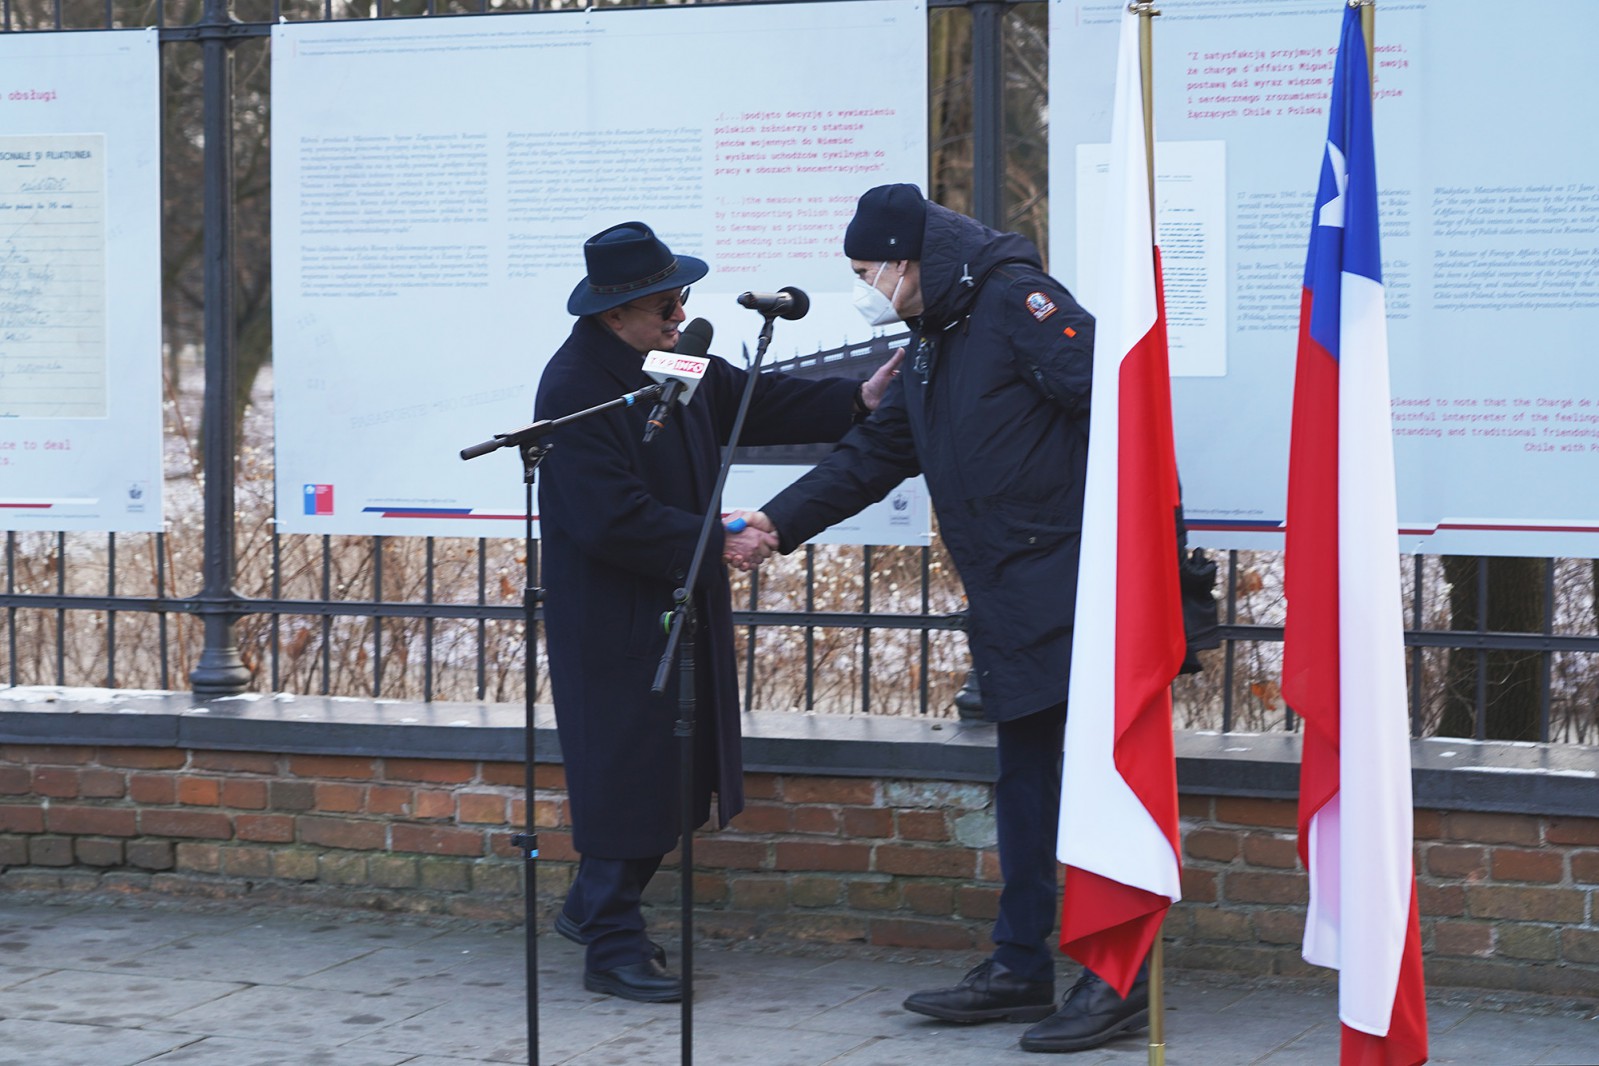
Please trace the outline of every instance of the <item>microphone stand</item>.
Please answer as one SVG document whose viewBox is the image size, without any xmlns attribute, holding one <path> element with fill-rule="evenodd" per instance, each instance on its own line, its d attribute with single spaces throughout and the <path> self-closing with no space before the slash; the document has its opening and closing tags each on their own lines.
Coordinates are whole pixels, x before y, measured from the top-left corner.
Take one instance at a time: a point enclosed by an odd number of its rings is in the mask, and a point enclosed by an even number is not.
<svg viewBox="0 0 1599 1066">
<path fill-rule="evenodd" d="M 763 325 L 730 435 L 725 444 L 709 507 L 703 519 L 684 585 L 675 592 L 666 646 L 661 656 L 651 692 L 664 695 L 674 656 L 678 665 L 679 715 L 674 732 L 679 739 L 681 836 L 680 859 L 681 946 L 683 995 L 681 1001 L 681 1066 L 692 1066 L 693 972 L 693 835 L 697 823 L 694 782 L 696 698 L 695 679 L 695 633 L 698 621 L 693 597 L 708 548 L 711 529 L 720 521 L 720 501 L 772 333 L 776 312 L 763 312 Z"/>
<path fill-rule="evenodd" d="M 526 1032 L 530 1066 L 539 1066 L 536 860 L 539 854 L 535 822 L 535 692 L 537 677 L 536 657 L 538 605 L 543 600 L 543 590 L 537 587 L 533 538 L 534 504 L 533 489 L 537 467 L 553 445 L 541 441 L 544 436 L 568 423 L 658 397 L 666 386 L 659 383 L 561 418 L 540 420 L 459 451 L 464 461 L 507 447 L 517 447 L 522 462 L 525 503 L 524 514 L 525 585 L 523 595 L 525 646 L 525 761 L 524 784 L 525 818 L 524 831 L 512 835 L 512 846 L 522 851 L 525 871 L 524 890 Z"/>
</svg>

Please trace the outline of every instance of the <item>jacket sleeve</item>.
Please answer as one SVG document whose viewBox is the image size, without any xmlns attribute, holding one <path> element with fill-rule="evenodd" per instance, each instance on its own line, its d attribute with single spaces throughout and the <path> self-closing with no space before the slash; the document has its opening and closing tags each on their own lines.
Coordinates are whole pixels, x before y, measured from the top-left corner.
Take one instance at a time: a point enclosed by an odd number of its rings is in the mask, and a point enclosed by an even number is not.
<svg viewBox="0 0 1599 1066">
<path fill-rule="evenodd" d="M 1004 289 L 999 313 L 1004 334 L 1021 376 L 1073 418 L 1084 419 L 1089 414 L 1093 367 L 1094 319 L 1061 284 L 1046 276 L 1035 275 L 1014 280 Z"/>
<path fill-rule="evenodd" d="M 860 383 L 849 379 L 806 380 L 787 374 L 760 374 L 758 378 L 739 443 L 748 446 L 827 443 L 839 440 L 853 425 L 854 400 Z M 727 375 L 730 392 L 718 406 L 721 439 L 725 442 L 730 435 L 748 371 L 729 366 Z"/>
<path fill-rule="evenodd" d="M 849 432 L 827 458 L 761 508 L 777 527 L 781 551 L 788 553 L 821 531 L 884 498 L 900 482 L 921 472 L 906 412 L 903 374 L 892 381 L 882 402 L 869 418 Z"/>
</svg>

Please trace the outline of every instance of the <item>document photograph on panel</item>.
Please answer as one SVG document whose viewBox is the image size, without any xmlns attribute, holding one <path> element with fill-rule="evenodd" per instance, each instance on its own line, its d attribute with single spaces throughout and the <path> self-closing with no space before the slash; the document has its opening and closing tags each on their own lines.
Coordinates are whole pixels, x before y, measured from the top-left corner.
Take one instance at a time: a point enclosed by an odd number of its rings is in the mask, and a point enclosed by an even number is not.
<svg viewBox="0 0 1599 1066">
<path fill-rule="evenodd" d="M 761 316 L 736 304 L 739 293 L 798 287 L 811 298 L 808 316 L 777 322 L 767 365 L 797 366 L 818 354 L 862 349 L 874 336 L 854 308 L 842 237 L 859 195 L 876 184 L 927 181 L 926 7 L 906 0 L 660 8 L 278 26 L 273 37 L 273 244 L 278 528 L 285 532 L 455 536 L 520 536 L 524 492 L 514 449 L 462 463 L 459 449 L 530 422 L 541 369 L 572 328 L 566 298 L 585 273 L 584 240 L 623 221 L 643 221 L 675 252 L 707 260 L 711 273 L 694 284 L 689 314 L 714 325 L 710 354 L 738 364 L 756 349 Z M 925 543 L 930 525 L 914 483 L 884 521 L 881 543 Z M 763 462 L 740 466 L 723 500 L 735 508 L 804 469 Z M 894 55 L 893 76 L 862 78 Z"/>
<path fill-rule="evenodd" d="M 1599 30 L 1599 6 L 1563 9 L 1558 34 L 1539 20 L 1506 18 L 1503 5 L 1484 0 L 1418 0 L 1378 6 L 1373 112 L 1399 513 L 1396 544 L 1423 553 L 1587 557 L 1599 550 L 1599 494 L 1573 490 L 1599 477 L 1599 364 L 1588 355 L 1599 325 L 1599 146 L 1584 131 L 1599 100 L 1599 72 L 1587 53 Z M 1196 543 L 1217 547 L 1278 547 L 1284 518 L 1291 397 L 1314 185 L 1326 147 L 1329 95 L 1337 49 L 1336 12 L 1321 0 L 1186 0 L 1165 6 L 1153 29 L 1158 238 L 1165 266 L 1171 327 L 1173 416 L 1187 517 Z M 1110 65 L 1122 4 L 1051 1 L 1051 261 L 1092 312 L 1094 280 L 1081 267 L 1094 253 L 1095 164 L 1109 135 Z"/>
<path fill-rule="evenodd" d="M 162 519 L 158 64 L 155 33 L 130 31 L 40 35 L 0 34 L 0 376 L 0 529 L 132 532 L 160 530 Z"/>
</svg>

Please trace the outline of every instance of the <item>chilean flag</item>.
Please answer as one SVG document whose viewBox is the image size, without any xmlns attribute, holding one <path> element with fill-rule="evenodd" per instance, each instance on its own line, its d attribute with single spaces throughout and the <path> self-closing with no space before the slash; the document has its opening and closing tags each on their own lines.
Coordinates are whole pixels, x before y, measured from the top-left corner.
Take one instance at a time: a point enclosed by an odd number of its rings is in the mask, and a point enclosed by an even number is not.
<svg viewBox="0 0 1599 1066">
<path fill-rule="evenodd" d="M 1097 308 L 1091 416 L 1079 580 L 1064 752 L 1058 855 L 1065 866 L 1061 948 L 1126 995 L 1172 903 L 1181 897 L 1177 803 L 1170 688 L 1186 652 L 1176 562 L 1175 510 L 1178 497 L 1160 261 L 1152 233 L 1138 44 L 1138 15 L 1123 13 L 1101 261 L 1102 291 L 1113 294 L 1111 305 Z"/>
<path fill-rule="evenodd" d="M 1287 606 L 1283 692 L 1304 720 L 1298 850 L 1309 874 L 1309 904 L 1302 954 L 1308 962 L 1339 969 L 1343 1066 L 1406 1066 L 1427 1060 L 1426 1016 L 1412 853 L 1412 803 L 1387 347 L 1368 67 L 1358 8 L 1346 9 L 1334 76 L 1329 125 L 1305 273 L 1292 414 L 1285 568 Z"/>
</svg>

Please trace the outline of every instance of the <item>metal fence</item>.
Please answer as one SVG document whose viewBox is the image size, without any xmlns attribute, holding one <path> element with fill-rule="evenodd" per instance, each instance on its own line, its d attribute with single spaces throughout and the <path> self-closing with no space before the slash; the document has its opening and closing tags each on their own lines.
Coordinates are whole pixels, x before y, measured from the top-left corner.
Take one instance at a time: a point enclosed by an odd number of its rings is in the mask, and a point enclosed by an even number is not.
<svg viewBox="0 0 1599 1066">
<path fill-rule="evenodd" d="M 200 1 L 148 3 L 0 0 L 0 33 L 155 27 L 163 47 L 167 288 L 169 529 L 154 535 L 5 534 L 2 678 L 11 685 L 191 688 L 204 695 L 293 692 L 423 699 L 521 699 L 526 640 L 520 603 L 525 572 L 536 584 L 538 561 L 519 541 L 284 536 L 271 527 L 270 386 L 240 368 L 267 362 L 270 292 L 261 174 L 269 96 L 261 60 L 276 21 L 535 13 L 553 6 L 376 1 L 358 10 L 333 3 Z M 946 716 L 967 675 L 959 582 L 937 543 L 924 549 L 808 549 L 734 586 L 747 699 L 755 706 Z M 1594 743 L 1599 729 L 1599 565 L 1589 560 L 1448 559 L 1406 558 L 1410 691 L 1414 732 Z M 1036 0 L 934 0 L 929 15 L 943 59 L 932 65 L 934 196 L 991 224 L 1041 237 L 1046 213 L 1040 71 L 1047 70 L 1044 5 Z M 1222 561 L 1223 648 L 1205 654 L 1206 672 L 1177 683 L 1179 725 L 1223 729 L 1292 730 L 1296 720 L 1277 692 L 1281 635 L 1280 556 L 1230 551 Z M 236 91 L 236 54 L 251 55 L 247 100 Z M 245 174 L 253 228 L 240 236 L 240 177 Z"/>
</svg>

